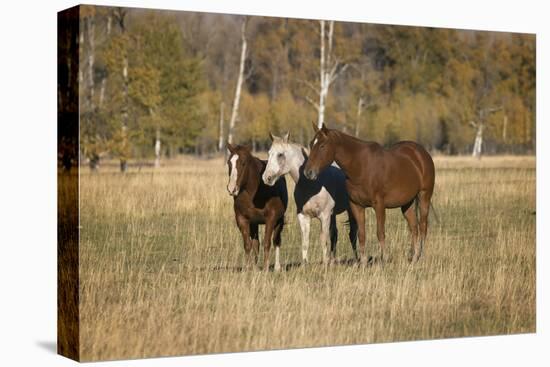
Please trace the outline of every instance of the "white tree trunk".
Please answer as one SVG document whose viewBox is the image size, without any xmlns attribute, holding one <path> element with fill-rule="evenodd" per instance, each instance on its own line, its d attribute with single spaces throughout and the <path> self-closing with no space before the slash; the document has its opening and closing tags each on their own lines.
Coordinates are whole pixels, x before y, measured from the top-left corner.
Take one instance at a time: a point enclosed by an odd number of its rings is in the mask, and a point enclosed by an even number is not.
<svg viewBox="0 0 550 367">
<path fill-rule="evenodd" d="M 88 38 L 89 48 L 87 64 L 88 68 L 88 72 L 89 102 L 88 100 L 90 110 L 94 110 L 94 71 L 95 49 L 95 34 L 94 20 L 92 15 L 87 18 L 87 24 Z"/>
<path fill-rule="evenodd" d="M 108 15 L 107 20 L 107 36 L 109 36 L 111 32 L 112 19 L 111 15 Z"/>
<path fill-rule="evenodd" d="M 121 51 L 123 58 L 121 67 L 123 82 L 122 90 L 123 98 L 122 105 L 120 113 L 121 113 L 121 140 L 119 150 L 120 169 L 123 174 L 127 169 L 127 161 L 130 155 L 130 149 L 128 141 L 128 131 L 129 103 L 129 97 L 128 58 L 128 53 L 129 45 L 127 42 Z M 127 14 L 125 8 L 116 8 L 112 15 L 117 18 L 117 22 L 123 35 L 126 33 L 125 17 Z"/>
<path fill-rule="evenodd" d="M 340 62 L 333 58 L 333 43 L 334 21 L 329 21 L 328 35 L 326 37 L 326 23 L 324 20 L 320 20 L 320 86 L 318 91 L 319 97 L 319 103 L 317 104 L 312 103 L 316 108 L 318 112 L 318 127 L 321 128 L 325 120 L 326 103 L 330 86 L 344 70 L 345 71 L 348 65 L 343 65 L 339 70 Z M 325 42 L 328 42 L 328 51 L 326 48 Z"/>
<path fill-rule="evenodd" d="M 128 91 L 129 91 L 128 68 L 128 58 L 125 50 L 122 68 L 122 72 L 124 84 L 123 88 L 124 104 L 122 108 L 122 155 L 120 161 L 120 166 L 121 172 L 126 172 L 127 168 L 127 159 L 126 155 L 129 148 L 128 145 L 128 136 L 127 129 L 128 125 L 129 105 L 129 96 Z"/>
<path fill-rule="evenodd" d="M 103 104 L 104 100 L 107 78 L 104 76 L 102 79 L 101 84 L 99 98 L 98 103 L 98 107 L 101 108 Z M 112 19 L 110 15 L 107 18 L 107 38 L 109 38 L 111 31 L 111 25 Z"/>
<path fill-rule="evenodd" d="M 321 128 L 324 122 L 324 118 L 326 95 L 326 83 L 325 78 L 326 74 L 326 70 L 325 61 L 326 63 L 325 54 L 325 21 L 320 19 L 320 88 L 319 93 L 318 116 L 318 128 Z"/>
<path fill-rule="evenodd" d="M 354 131 L 355 137 L 357 137 L 359 136 L 359 130 L 360 120 L 362 112 L 364 101 L 362 96 L 358 98 L 357 111 L 355 127 L 355 133 Z"/>
<path fill-rule="evenodd" d="M 507 130 L 508 118 L 506 114 L 505 114 L 503 118 L 503 127 L 502 136 L 503 142 L 506 142 L 507 136 Z"/>
<path fill-rule="evenodd" d="M 79 51 L 79 55 L 82 55 L 84 44 L 84 31 L 82 30 L 80 31 L 79 32 L 79 39 L 78 43 Z M 80 67 L 80 65 L 84 65 L 79 62 L 78 75 L 78 84 L 79 86 L 83 86 L 83 67 Z"/>
<path fill-rule="evenodd" d="M 222 101 L 220 105 L 220 111 L 219 128 L 219 132 L 218 149 L 221 153 L 224 147 L 224 129 L 223 131 L 224 125 L 224 102 Z"/>
<path fill-rule="evenodd" d="M 239 73 L 237 82 L 236 87 L 235 94 L 230 122 L 229 124 L 228 141 L 231 144 L 233 141 L 234 129 L 236 121 L 238 117 L 238 111 L 240 99 L 242 84 L 244 76 L 245 59 L 246 59 L 247 50 L 246 29 L 247 19 L 246 16 L 243 20 L 241 28 L 241 40 L 242 44 L 240 60 Z"/>
<path fill-rule="evenodd" d="M 155 161 L 154 166 L 155 168 L 159 168 L 160 167 L 161 151 L 160 131 L 160 130 L 158 127 L 157 127 L 155 139 L 155 145 L 154 150 L 155 148 Z"/>
<path fill-rule="evenodd" d="M 101 108 L 103 104 L 104 100 L 106 86 L 106 82 L 107 78 L 104 77 L 101 82 L 100 92 L 99 97 L 98 103 L 98 107 Z"/>
<path fill-rule="evenodd" d="M 477 158 L 481 158 L 483 139 L 483 131 L 484 125 L 480 122 L 479 121 L 476 125 L 477 129 L 476 135 L 472 152 L 472 156 Z"/>
</svg>

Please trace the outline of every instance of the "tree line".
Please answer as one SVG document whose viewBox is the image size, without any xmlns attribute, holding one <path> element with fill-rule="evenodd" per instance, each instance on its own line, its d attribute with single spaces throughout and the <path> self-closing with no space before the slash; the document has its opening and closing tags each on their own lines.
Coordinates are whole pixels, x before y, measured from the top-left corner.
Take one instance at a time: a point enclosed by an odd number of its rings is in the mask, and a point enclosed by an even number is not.
<svg viewBox="0 0 550 367">
<path fill-rule="evenodd" d="M 311 121 L 327 124 L 355 136 L 389 145 L 399 140 L 415 140 L 430 150 L 448 154 L 533 153 L 535 145 L 535 35 L 525 34 L 278 18 L 88 6 L 82 6 L 80 16 L 79 51 L 79 74 L 81 158 L 94 170 L 103 157 L 117 158 L 124 172 L 130 159 L 153 159 L 158 167 L 162 158 L 183 154 L 211 155 L 224 150 L 225 140 L 251 144 L 256 151 L 269 147 L 269 134 L 289 131 L 296 142 L 306 145 L 312 137 Z"/>
</svg>

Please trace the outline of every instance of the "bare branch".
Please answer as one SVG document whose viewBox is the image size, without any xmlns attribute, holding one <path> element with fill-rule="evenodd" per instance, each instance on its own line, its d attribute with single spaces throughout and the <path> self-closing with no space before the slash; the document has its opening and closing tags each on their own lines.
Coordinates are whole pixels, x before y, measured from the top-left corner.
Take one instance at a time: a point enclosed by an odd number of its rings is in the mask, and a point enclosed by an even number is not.
<svg viewBox="0 0 550 367">
<path fill-rule="evenodd" d="M 499 107 L 494 107 L 483 109 L 482 111 L 486 113 L 493 113 L 499 111 L 504 107 L 500 106 L 497 106 Z"/>
<path fill-rule="evenodd" d="M 319 110 L 319 105 L 315 102 L 308 96 L 305 96 L 306 101 L 310 103 L 313 107 L 315 107 L 318 112 Z"/>
<path fill-rule="evenodd" d="M 331 75 L 330 82 L 331 83 L 335 80 L 348 68 L 348 64 L 344 64 L 334 75 Z M 339 64 L 335 64 L 335 66 L 337 65 Z M 332 74 L 332 71 L 331 72 Z"/>
<path fill-rule="evenodd" d="M 311 90 L 317 94 L 320 94 L 320 90 L 317 88 L 310 82 L 306 80 L 302 79 L 297 79 L 297 81 L 305 85 L 311 89 Z"/>
<path fill-rule="evenodd" d="M 329 80 L 332 81 L 334 75 L 335 75 L 337 70 L 339 66 L 340 65 L 338 61 L 336 60 L 337 61 L 333 64 L 329 73 Z"/>
<path fill-rule="evenodd" d="M 254 70 L 254 65 L 251 65 L 248 71 L 244 76 L 244 80 L 248 80 L 252 75 Z"/>
</svg>

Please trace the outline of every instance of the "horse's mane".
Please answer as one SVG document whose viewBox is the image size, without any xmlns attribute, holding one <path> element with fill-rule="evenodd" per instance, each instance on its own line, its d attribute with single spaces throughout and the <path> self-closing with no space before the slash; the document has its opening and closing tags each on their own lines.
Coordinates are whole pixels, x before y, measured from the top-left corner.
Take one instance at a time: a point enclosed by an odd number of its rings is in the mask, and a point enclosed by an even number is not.
<svg viewBox="0 0 550 367">
<path fill-rule="evenodd" d="M 334 136 L 338 139 L 348 139 L 354 142 L 364 143 L 368 143 L 368 142 L 358 138 L 344 133 L 338 130 L 336 130 L 330 129 L 329 131 L 328 129 L 328 134 L 330 134 Z"/>
<path fill-rule="evenodd" d="M 256 167 L 253 166 L 252 168 L 260 167 L 259 171 L 261 172 L 265 168 L 266 162 L 267 161 L 262 160 L 254 155 L 254 154 L 247 149 L 242 146 L 238 146 L 237 150 L 239 154 L 241 154 L 245 155 L 250 162 L 255 163 Z M 251 167 L 249 165 L 248 169 L 250 169 Z"/>
<path fill-rule="evenodd" d="M 371 148 L 377 147 L 381 147 L 382 146 L 378 143 L 373 141 L 369 141 L 363 140 L 358 138 L 344 133 L 338 130 L 336 130 L 330 129 L 328 132 L 331 136 L 337 139 L 341 142 L 350 143 L 357 143 L 361 145 L 366 146 L 365 145 Z"/>
<path fill-rule="evenodd" d="M 301 152 L 304 158 L 307 159 L 309 155 L 309 149 L 298 143 L 294 142 L 287 142 L 277 141 L 277 142 L 273 144 L 283 144 L 291 147 Z"/>
<path fill-rule="evenodd" d="M 307 160 L 309 156 L 309 149 L 308 149 L 300 144 L 296 143 L 289 143 L 291 142 L 287 143 L 287 144 L 295 148 L 300 151 L 305 161 L 306 160 Z"/>
<path fill-rule="evenodd" d="M 305 160 L 307 160 L 309 156 L 309 154 L 305 147 L 301 146 L 300 145 L 300 149 L 303 156 Z"/>
</svg>

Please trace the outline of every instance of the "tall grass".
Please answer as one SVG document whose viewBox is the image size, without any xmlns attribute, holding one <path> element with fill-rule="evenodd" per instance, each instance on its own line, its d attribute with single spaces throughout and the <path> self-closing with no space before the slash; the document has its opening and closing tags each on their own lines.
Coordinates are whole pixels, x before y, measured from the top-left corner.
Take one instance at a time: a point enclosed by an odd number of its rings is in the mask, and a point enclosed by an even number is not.
<svg viewBox="0 0 550 367">
<path fill-rule="evenodd" d="M 399 210 L 387 210 L 386 235 L 389 260 L 383 267 L 377 264 L 363 268 L 343 264 L 325 268 L 321 263 L 321 250 L 318 242 L 319 224 L 315 221 L 311 235 L 310 256 L 312 263 L 306 267 L 295 266 L 300 260 L 300 233 L 292 200 L 288 208 L 281 250 L 282 272 L 241 271 L 244 255 L 241 237 L 235 224 L 232 201 L 225 189 L 227 170 L 221 160 L 204 161 L 187 158 L 170 162 L 158 171 L 151 168 L 133 169 L 123 176 L 107 166 L 95 175 L 84 170 L 81 178 L 80 309 L 80 341 L 83 360 L 111 359 L 381 342 L 466 336 L 534 332 L 535 326 L 535 162 L 533 157 L 487 158 L 480 161 L 467 158 L 438 158 L 434 203 L 440 222 L 431 217 L 424 258 L 413 266 L 406 261 L 410 238 L 406 224 Z M 338 218 L 339 236 L 338 257 L 345 260 L 352 257 L 344 223 L 345 215 Z M 370 256 L 378 255 L 373 211 L 367 211 L 367 250 Z M 290 193 L 294 184 L 288 179 Z"/>
</svg>

